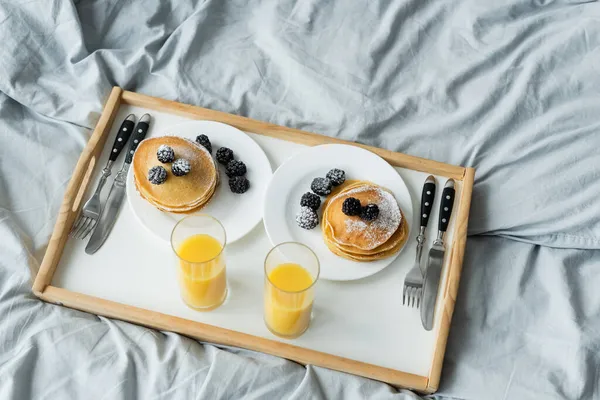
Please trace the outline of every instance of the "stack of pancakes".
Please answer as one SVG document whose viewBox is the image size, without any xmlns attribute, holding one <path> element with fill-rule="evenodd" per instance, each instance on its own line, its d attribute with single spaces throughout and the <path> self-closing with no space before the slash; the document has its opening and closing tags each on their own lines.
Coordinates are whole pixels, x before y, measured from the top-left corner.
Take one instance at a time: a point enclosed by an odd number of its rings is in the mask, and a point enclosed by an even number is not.
<svg viewBox="0 0 600 400">
<path fill-rule="evenodd" d="M 190 140 L 173 136 L 164 136 L 142 140 L 138 147 L 133 158 L 133 171 L 136 188 L 142 197 L 161 211 L 176 213 L 187 213 L 201 208 L 208 203 L 214 194 L 219 180 L 218 170 L 209 152 L 202 146 Z M 190 172 L 183 176 L 176 176 L 172 173 L 170 164 L 162 164 L 157 158 L 157 150 L 162 145 L 170 146 L 174 150 L 175 159 L 182 158 L 188 160 L 191 166 Z M 164 183 L 157 185 L 150 183 L 147 176 L 150 168 L 158 165 L 163 166 L 167 171 L 167 178 Z"/>
<path fill-rule="evenodd" d="M 325 203 L 321 226 L 325 243 L 334 254 L 355 261 L 375 261 L 392 256 L 402 248 L 408 237 L 408 225 L 393 194 L 386 189 L 367 181 L 347 181 L 328 197 Z M 358 199 L 363 206 L 370 204 L 376 204 L 379 209 L 379 217 L 372 221 L 366 221 L 357 216 L 347 216 L 341 211 L 344 200 L 350 197 Z"/>
</svg>

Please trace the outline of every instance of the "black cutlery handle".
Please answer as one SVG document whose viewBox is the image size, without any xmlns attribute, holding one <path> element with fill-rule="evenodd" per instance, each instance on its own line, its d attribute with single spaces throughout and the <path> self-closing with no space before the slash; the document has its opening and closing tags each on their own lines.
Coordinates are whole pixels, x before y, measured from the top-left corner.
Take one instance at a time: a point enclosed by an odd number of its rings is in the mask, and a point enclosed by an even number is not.
<svg viewBox="0 0 600 400">
<path fill-rule="evenodd" d="M 449 179 L 444 186 L 440 205 L 439 220 L 439 231 L 445 232 L 447 230 L 452 212 L 454 202 L 455 194 L 455 184 L 453 179 Z"/>
<path fill-rule="evenodd" d="M 435 178 L 431 174 L 426 180 L 423 187 L 421 201 L 421 227 L 427 227 L 428 222 L 431 212 L 433 204 L 435 198 L 436 186 Z"/>
<path fill-rule="evenodd" d="M 125 163 L 128 164 L 132 163 L 133 156 L 139 144 L 145 137 L 149 128 L 150 117 L 148 114 L 144 114 L 141 118 L 134 130 L 131 143 L 128 152 L 126 156 Z"/>
<path fill-rule="evenodd" d="M 124 147 L 130 136 L 134 128 L 135 124 L 135 116 L 131 113 L 123 122 L 118 132 L 112 148 L 110 153 L 109 160 L 114 161 L 116 160 Z"/>
</svg>

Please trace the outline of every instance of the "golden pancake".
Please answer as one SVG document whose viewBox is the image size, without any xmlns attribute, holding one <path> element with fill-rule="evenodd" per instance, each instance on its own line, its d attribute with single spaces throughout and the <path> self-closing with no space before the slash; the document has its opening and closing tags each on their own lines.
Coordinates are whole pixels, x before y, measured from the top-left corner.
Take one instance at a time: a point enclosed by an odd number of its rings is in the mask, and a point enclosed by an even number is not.
<svg viewBox="0 0 600 400">
<path fill-rule="evenodd" d="M 326 202 L 323 218 L 323 227 L 326 235 L 330 236 L 336 243 L 358 251 L 365 251 L 370 252 L 385 244 L 394 234 L 398 229 L 402 220 L 402 214 L 394 196 L 387 190 L 369 182 L 356 182 L 350 184 Z M 379 217 L 373 221 L 364 221 L 358 216 L 347 216 L 342 211 L 342 203 L 349 197 L 357 198 L 363 205 L 370 204 L 376 204 L 379 209 Z"/>
<path fill-rule="evenodd" d="M 147 201 L 156 206 L 161 206 L 158 208 L 163 208 L 164 211 L 180 213 L 192 211 L 201 207 L 210 201 L 213 195 L 216 190 L 216 186 L 208 192 L 205 197 L 199 199 L 195 202 L 184 207 L 166 207 L 152 200 L 153 199 L 146 198 L 142 195 Z M 134 180 L 136 187 L 139 191 L 137 180 Z"/>
<path fill-rule="evenodd" d="M 394 197 L 388 190 L 366 181 L 348 181 L 333 191 L 323 205 L 324 210 L 322 220 L 321 227 L 325 243 L 334 254 L 351 260 L 365 262 L 375 261 L 392 256 L 402 248 L 408 239 L 408 225 Z M 342 204 L 347 197 L 354 197 L 359 199 L 363 205 L 370 204 L 377 204 L 380 209 L 380 215 L 376 221 L 363 221 L 357 216 L 346 216 L 342 211 Z"/>
<path fill-rule="evenodd" d="M 368 262 L 380 260 L 395 255 L 404 245 L 408 238 L 408 224 L 403 220 L 398 230 L 400 239 L 393 248 L 377 253 L 369 255 L 354 254 L 345 252 L 340 249 L 337 244 L 325 240 L 325 243 L 330 250 L 335 254 L 341 257 L 355 261 Z"/>
<path fill-rule="evenodd" d="M 209 152 L 203 147 L 190 140 L 173 136 L 162 136 L 164 137 L 149 138 L 142 141 L 135 152 L 132 165 L 136 188 L 142 197 L 159 209 L 163 211 L 178 213 L 189 212 L 204 206 L 212 197 L 218 182 L 218 170 Z M 190 172 L 184 176 L 175 176 L 171 171 L 171 164 L 162 164 L 157 158 L 157 150 L 162 145 L 167 145 L 174 149 L 176 159 L 183 158 L 189 161 L 191 166 Z M 162 165 L 167 171 L 167 178 L 165 182 L 159 185 L 155 185 L 149 182 L 147 178 L 148 170 L 155 165 Z"/>
<path fill-rule="evenodd" d="M 408 227 L 404 218 L 404 214 L 399 227 L 385 243 L 371 250 L 364 250 L 351 246 L 343 245 L 335 241 L 331 235 L 331 229 L 326 227 L 323 231 L 324 239 L 332 245 L 336 246 L 341 252 L 357 256 L 362 255 L 366 256 L 380 254 L 400 247 L 402 246 L 398 246 L 406 241 L 408 232 Z"/>
<path fill-rule="evenodd" d="M 215 187 L 208 195 L 206 199 L 207 200 L 203 199 L 198 202 L 193 204 L 188 207 L 176 208 L 166 208 L 162 205 L 142 196 L 148 202 L 162 211 L 173 213 L 190 213 L 202 209 L 211 199 L 216 189 Z M 136 180 L 136 189 L 138 188 Z"/>
</svg>

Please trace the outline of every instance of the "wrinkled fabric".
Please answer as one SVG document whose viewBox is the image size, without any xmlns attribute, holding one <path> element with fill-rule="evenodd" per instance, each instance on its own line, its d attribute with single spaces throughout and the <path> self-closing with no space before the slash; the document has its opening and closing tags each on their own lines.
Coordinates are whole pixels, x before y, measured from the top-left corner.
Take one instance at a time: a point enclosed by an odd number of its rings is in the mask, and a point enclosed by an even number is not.
<svg viewBox="0 0 600 400">
<path fill-rule="evenodd" d="M 332 398 L 415 399 L 419 396 L 370 380 L 239 349 L 217 347 L 182 337 L 42 303 L 31 294 L 31 278 L 43 257 L 67 183 L 112 86 L 223 111 L 477 169 L 462 277 L 445 360 L 438 398 L 489 399 L 583 399 L 600 397 L 600 334 L 600 183 L 600 6 L 597 2 L 504 0 L 491 2 L 412 0 L 355 2 L 307 1 L 119 1 L 16 0 L 0 2 L 0 399 L 264 398 L 320 399 Z"/>
</svg>

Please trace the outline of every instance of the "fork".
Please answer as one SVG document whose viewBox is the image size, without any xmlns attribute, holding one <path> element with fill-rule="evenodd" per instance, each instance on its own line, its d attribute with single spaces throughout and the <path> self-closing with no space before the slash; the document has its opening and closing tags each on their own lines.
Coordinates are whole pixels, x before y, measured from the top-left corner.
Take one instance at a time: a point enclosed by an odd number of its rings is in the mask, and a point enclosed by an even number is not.
<svg viewBox="0 0 600 400">
<path fill-rule="evenodd" d="M 118 157 L 121 151 L 124 147 L 130 136 L 135 124 L 135 115 L 129 114 L 123 122 L 118 132 L 111 151 L 109 158 L 100 178 L 98 185 L 94 193 L 89 200 L 85 203 L 77 220 L 74 224 L 70 233 L 70 236 L 77 239 L 84 239 L 94 228 L 99 218 L 101 211 L 100 194 L 102 189 L 111 173 L 112 166 Z"/>
<path fill-rule="evenodd" d="M 415 261 L 413 266 L 405 278 L 403 292 L 403 305 L 420 308 L 425 271 L 421 262 L 422 251 L 426 240 L 425 234 L 428 221 L 432 208 L 435 197 L 436 185 L 435 178 L 431 175 L 427 177 L 422 190 L 421 205 L 421 220 L 419 233 L 417 237 L 417 245 Z"/>
</svg>

